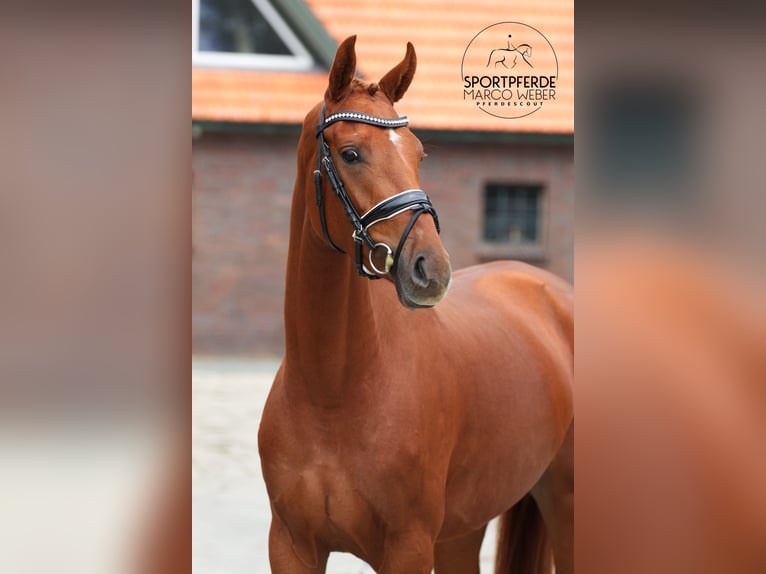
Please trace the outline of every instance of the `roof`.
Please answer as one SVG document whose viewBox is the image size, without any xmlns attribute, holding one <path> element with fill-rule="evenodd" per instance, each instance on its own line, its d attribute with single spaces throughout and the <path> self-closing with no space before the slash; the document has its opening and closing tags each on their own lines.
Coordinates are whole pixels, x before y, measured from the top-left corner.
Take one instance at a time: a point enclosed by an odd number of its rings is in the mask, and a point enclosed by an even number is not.
<svg viewBox="0 0 766 574">
<path fill-rule="evenodd" d="M 306 0 L 306 4 L 327 35 L 337 43 L 354 33 L 358 36 L 356 45 L 358 70 L 365 79 L 376 81 L 403 58 L 407 41 L 413 41 L 418 58 L 418 69 L 409 91 L 396 106 L 398 113 L 409 115 L 412 128 L 488 132 L 517 132 L 551 134 L 572 134 L 574 127 L 574 9 L 572 0 L 517 0 L 511 4 L 504 0 L 474 0 L 470 2 L 445 0 L 393 0 L 385 3 L 378 0 L 358 0 L 351 5 L 342 0 Z M 541 31 L 555 49 L 559 72 L 555 102 L 524 118 L 500 119 L 473 108 L 463 97 L 461 62 L 466 48 L 474 36 L 487 26 L 504 21 L 522 22 Z M 276 72 L 272 71 L 194 68 L 192 72 L 192 119 L 196 121 L 271 124 L 300 124 L 307 113 L 321 98 L 327 85 L 327 69 L 305 72 Z M 293 24 L 299 34 L 310 34 L 310 27 L 304 22 Z"/>
</svg>

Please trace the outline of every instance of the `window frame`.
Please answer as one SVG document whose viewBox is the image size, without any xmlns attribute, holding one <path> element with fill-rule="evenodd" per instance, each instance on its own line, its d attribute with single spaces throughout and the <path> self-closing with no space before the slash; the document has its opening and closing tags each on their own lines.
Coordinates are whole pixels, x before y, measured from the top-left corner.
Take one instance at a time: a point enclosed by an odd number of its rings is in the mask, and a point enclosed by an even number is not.
<svg viewBox="0 0 766 574">
<path fill-rule="evenodd" d="M 260 12 L 282 41 L 293 54 L 289 55 L 265 54 L 256 54 L 204 51 L 199 50 L 199 5 L 201 0 L 192 0 L 192 67 L 229 68 L 251 70 L 284 71 L 310 71 L 316 66 L 314 59 L 285 21 L 267 0 L 250 0 Z"/>
<path fill-rule="evenodd" d="M 542 243 L 542 226 L 543 220 L 542 213 L 542 209 L 544 190 L 544 185 L 537 183 L 521 183 L 517 182 L 511 183 L 486 182 L 483 188 L 483 205 L 482 240 L 487 243 L 519 245 L 533 245 Z M 534 209 L 536 237 L 532 240 L 524 239 L 523 238 L 519 241 L 505 240 L 490 240 L 486 238 L 487 234 L 488 221 L 488 205 L 490 192 L 496 193 L 500 191 L 512 192 L 523 190 L 531 190 L 536 193 Z M 506 199 L 515 202 L 518 198 L 512 196 L 512 193 L 506 193 Z"/>
<path fill-rule="evenodd" d="M 479 231 L 479 238 L 476 253 L 479 260 L 486 261 L 501 259 L 515 259 L 538 264 L 544 263 L 547 258 L 546 252 L 547 234 L 548 187 L 546 183 L 538 180 L 532 181 L 521 180 L 507 181 L 492 180 L 484 183 L 481 189 L 481 215 Z M 492 241 L 485 239 L 487 220 L 487 195 L 490 187 L 531 187 L 537 189 L 537 238 L 533 241 L 514 242 L 510 240 L 500 241 Z"/>
</svg>

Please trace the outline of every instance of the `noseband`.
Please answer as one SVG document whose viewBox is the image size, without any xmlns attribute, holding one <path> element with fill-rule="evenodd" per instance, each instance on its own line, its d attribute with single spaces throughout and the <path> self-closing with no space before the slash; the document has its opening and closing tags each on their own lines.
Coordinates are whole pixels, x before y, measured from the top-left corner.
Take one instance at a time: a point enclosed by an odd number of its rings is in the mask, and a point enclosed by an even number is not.
<svg viewBox="0 0 766 574">
<path fill-rule="evenodd" d="M 316 129 L 316 136 L 318 140 L 318 152 L 314 177 L 317 201 L 323 233 L 330 246 L 338 252 L 344 253 L 332 240 L 329 235 L 326 222 L 323 202 L 321 169 L 324 169 L 333 191 L 340 200 L 346 215 L 354 229 L 352 235 L 355 245 L 355 260 L 358 273 L 370 279 L 378 279 L 396 268 L 402 247 L 418 217 L 424 213 L 429 213 L 433 218 L 438 233 L 440 229 L 437 214 L 428 196 L 421 189 L 410 189 L 397 194 L 382 201 L 360 216 L 347 193 L 331 156 L 330 149 L 323 136 L 323 131 L 332 124 L 341 121 L 357 122 L 385 128 L 397 128 L 407 126 L 409 119 L 405 116 L 393 119 L 389 119 L 353 111 L 337 111 L 325 119 L 325 107 L 323 104 L 320 115 L 319 124 Z M 369 234 L 369 228 L 378 223 L 392 218 L 406 211 L 413 211 L 412 215 L 402 234 L 395 251 L 385 243 L 376 243 Z M 373 254 L 379 247 L 386 250 L 384 269 L 378 269 L 373 260 Z M 363 244 L 367 244 L 369 251 L 368 258 L 370 269 L 364 264 L 362 254 Z"/>
</svg>

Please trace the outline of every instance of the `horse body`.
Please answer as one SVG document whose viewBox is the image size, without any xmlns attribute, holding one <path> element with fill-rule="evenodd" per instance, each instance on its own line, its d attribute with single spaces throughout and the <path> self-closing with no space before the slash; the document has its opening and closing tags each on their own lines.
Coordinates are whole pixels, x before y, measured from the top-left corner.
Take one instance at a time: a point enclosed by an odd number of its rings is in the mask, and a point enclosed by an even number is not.
<svg viewBox="0 0 766 574">
<path fill-rule="evenodd" d="M 411 529 L 418 521 L 431 540 L 456 538 L 475 531 L 512 506 L 535 485 L 559 449 L 571 420 L 571 313 L 564 293 L 551 290 L 540 271 L 517 264 L 481 266 L 456 273 L 449 295 L 433 310 L 415 312 L 403 308 L 384 285 L 350 278 L 362 290 L 367 289 L 376 306 L 369 311 L 384 346 L 354 335 L 336 346 L 344 362 L 327 366 L 328 358 L 308 366 L 287 352 L 263 417 L 273 425 L 262 431 L 290 442 L 271 443 L 264 453 L 270 464 L 264 468 L 268 483 L 279 484 L 270 492 L 276 511 L 290 532 L 307 526 L 314 540 L 296 548 L 306 563 L 317 564 L 324 548 L 352 552 L 375 566 L 382 563 L 387 535 Z M 328 297 L 322 304 L 337 310 L 348 303 Z M 309 332 L 310 315 L 302 315 L 302 332 Z M 313 335 L 306 345 L 318 345 Z M 324 400 L 311 399 L 319 392 Z"/>
<path fill-rule="evenodd" d="M 520 263 L 494 263 L 454 272 L 448 295 L 432 309 L 408 309 L 388 281 L 371 281 L 358 277 L 346 257 L 332 251 L 319 235 L 312 193 L 313 128 L 319 119 L 318 107 L 308 114 L 299 146 L 297 179 L 292 209 L 285 307 L 286 352 L 264 410 L 258 441 L 273 515 L 269 549 L 274 573 L 323 572 L 330 551 L 352 552 L 383 573 L 428 573 L 436 564 L 437 574 L 478 570 L 478 551 L 486 522 L 507 510 L 529 492 L 547 483 L 545 477 L 564 441 L 571 442 L 572 400 L 572 307 L 570 286 L 546 272 Z M 550 488 L 543 488 L 537 502 L 547 521 L 558 521 L 561 504 Z M 418 219 L 404 245 L 411 249 L 433 238 L 433 225 Z M 393 220 L 381 224 L 381 235 L 393 227 Z M 557 537 L 552 535 L 558 563 Z M 410 252 L 401 261 L 414 259 Z"/>
<path fill-rule="evenodd" d="M 572 388 L 571 306 L 563 289 L 556 292 L 557 279 L 525 265 L 508 262 L 476 267 L 455 274 L 451 291 L 432 313 L 435 324 L 427 332 L 437 332 L 433 360 L 426 359 L 423 378 L 432 384 L 452 386 L 448 427 L 455 427 L 456 435 L 450 455 L 445 502 L 447 512 L 440 536 L 447 539 L 475 530 L 510 507 L 534 486 L 561 445 L 571 420 Z M 498 482 L 498 475 L 505 476 L 505 481 Z"/>
</svg>

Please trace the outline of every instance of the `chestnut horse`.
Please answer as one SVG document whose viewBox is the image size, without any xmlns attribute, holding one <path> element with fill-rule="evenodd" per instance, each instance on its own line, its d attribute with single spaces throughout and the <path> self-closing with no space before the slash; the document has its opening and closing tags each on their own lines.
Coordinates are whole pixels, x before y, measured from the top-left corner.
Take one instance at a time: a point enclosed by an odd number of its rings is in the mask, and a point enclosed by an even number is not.
<svg viewBox="0 0 766 574">
<path fill-rule="evenodd" d="M 479 573 L 479 550 L 488 521 L 505 512 L 497 549 L 497 572 L 550 573 L 553 558 L 558 574 L 573 572 L 573 319 L 571 286 L 547 272 L 516 262 L 501 262 L 467 268 L 452 274 L 449 259 L 440 241 L 435 209 L 419 186 L 418 171 L 424 148 L 393 108 L 411 83 L 417 61 L 410 42 L 404 59 L 376 84 L 356 80 L 355 36 L 339 45 L 323 101 L 307 114 L 298 148 L 297 174 L 292 205 L 285 303 L 286 352 L 264 409 L 259 434 L 259 449 L 272 512 L 269 546 L 271 569 L 275 574 L 324 573 L 330 551 L 350 552 L 384 574 Z"/>
</svg>

